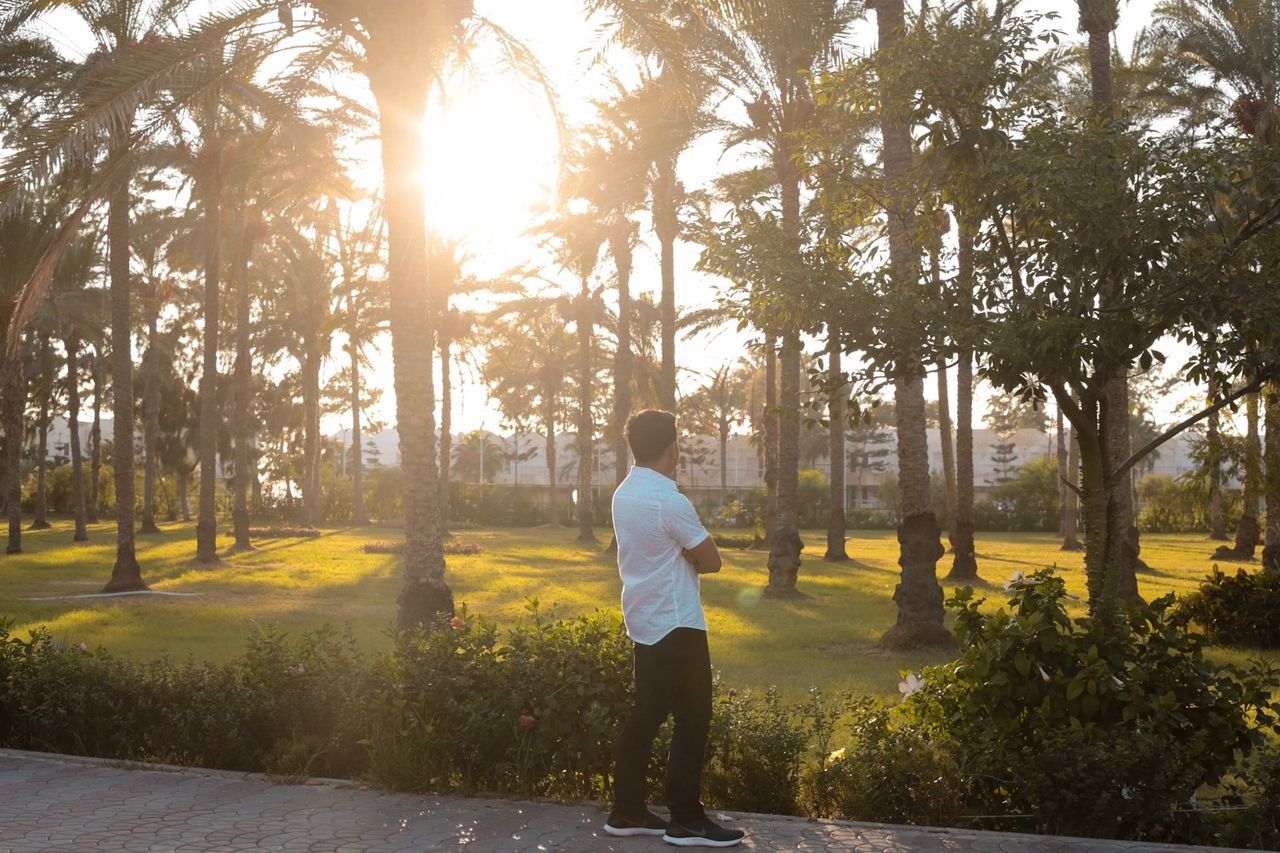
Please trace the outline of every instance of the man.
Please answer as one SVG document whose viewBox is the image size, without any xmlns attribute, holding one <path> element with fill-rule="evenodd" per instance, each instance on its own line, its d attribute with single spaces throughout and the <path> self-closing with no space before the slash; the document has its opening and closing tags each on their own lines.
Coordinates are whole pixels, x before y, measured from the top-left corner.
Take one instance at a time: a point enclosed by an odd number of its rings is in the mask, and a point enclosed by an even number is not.
<svg viewBox="0 0 1280 853">
<path fill-rule="evenodd" d="M 702 770 L 711 715 L 712 684 L 706 624 L 699 596 L 699 575 L 718 572 L 722 565 L 718 549 L 674 481 L 678 460 L 676 417 L 667 411 L 645 410 L 630 416 L 624 431 L 636 464 L 613 495 L 612 514 L 622 583 L 622 606 L 627 633 L 634 643 L 634 701 L 629 716 L 620 729 L 615 744 L 615 805 L 604 827 L 609 834 L 662 836 L 664 841 L 677 846 L 729 847 L 740 843 L 745 833 L 720 827 L 706 816 L 700 799 Z M 654 737 L 669 714 L 675 719 L 667 766 L 665 799 L 670 810 L 670 823 L 651 813 L 646 806 L 646 771 Z"/>
</svg>

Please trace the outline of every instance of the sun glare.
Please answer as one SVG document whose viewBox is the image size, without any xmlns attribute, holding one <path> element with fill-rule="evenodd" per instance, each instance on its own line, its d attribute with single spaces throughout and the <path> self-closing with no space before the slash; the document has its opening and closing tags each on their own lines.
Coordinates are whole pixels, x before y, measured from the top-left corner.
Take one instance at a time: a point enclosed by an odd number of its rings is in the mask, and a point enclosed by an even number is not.
<svg viewBox="0 0 1280 853">
<path fill-rule="evenodd" d="M 532 217 L 531 212 L 547 202 L 556 177 L 558 142 L 555 123 L 545 102 L 526 88 L 506 80 L 498 79 L 482 83 L 447 102 L 432 104 L 426 119 L 422 180 L 429 229 L 462 241 L 467 251 L 490 271 L 506 268 L 519 260 Z"/>
</svg>

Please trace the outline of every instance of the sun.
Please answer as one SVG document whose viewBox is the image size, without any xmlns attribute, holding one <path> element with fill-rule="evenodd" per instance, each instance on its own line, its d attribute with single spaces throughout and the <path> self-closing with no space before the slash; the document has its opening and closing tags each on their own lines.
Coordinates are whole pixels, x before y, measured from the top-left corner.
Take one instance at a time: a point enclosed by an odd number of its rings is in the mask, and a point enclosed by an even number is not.
<svg viewBox="0 0 1280 853">
<path fill-rule="evenodd" d="M 555 120 L 546 102 L 526 86 L 504 79 L 490 79 L 446 101 L 431 104 L 425 120 L 421 179 L 429 229 L 462 241 L 468 253 L 488 269 L 505 269 L 517 263 L 527 252 L 529 227 L 538 208 L 547 204 L 556 179 L 559 142 Z"/>
</svg>

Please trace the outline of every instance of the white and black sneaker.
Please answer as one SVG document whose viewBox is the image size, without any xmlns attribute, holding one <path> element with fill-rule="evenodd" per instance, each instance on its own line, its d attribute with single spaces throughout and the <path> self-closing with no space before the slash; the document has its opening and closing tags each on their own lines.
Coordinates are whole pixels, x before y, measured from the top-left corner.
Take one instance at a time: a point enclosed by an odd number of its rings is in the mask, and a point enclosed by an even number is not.
<svg viewBox="0 0 1280 853">
<path fill-rule="evenodd" d="M 603 827 L 606 833 L 615 836 L 623 837 L 638 836 L 664 836 L 669 823 L 646 809 L 640 818 L 633 818 L 622 814 L 615 810 L 611 813 Z"/>
<path fill-rule="evenodd" d="M 720 848 L 736 846 L 741 843 L 745 836 L 745 831 L 723 828 L 705 816 L 702 821 L 695 823 L 669 823 L 662 841 L 676 846 L 691 847 L 715 847 Z"/>
</svg>

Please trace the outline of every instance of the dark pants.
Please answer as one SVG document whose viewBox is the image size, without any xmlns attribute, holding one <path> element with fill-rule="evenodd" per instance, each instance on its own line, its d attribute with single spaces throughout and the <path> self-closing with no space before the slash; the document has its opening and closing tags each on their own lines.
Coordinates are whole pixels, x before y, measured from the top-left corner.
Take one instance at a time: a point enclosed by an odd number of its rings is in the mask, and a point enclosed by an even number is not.
<svg viewBox="0 0 1280 853">
<path fill-rule="evenodd" d="M 615 746 L 615 809 L 623 815 L 640 816 L 646 807 L 646 773 L 653 741 L 660 727 L 670 714 L 674 719 L 674 730 L 667 762 L 665 800 L 674 822 L 697 823 L 705 817 L 700 799 L 701 779 L 712 707 L 712 682 L 706 631 L 677 627 L 653 645 L 634 644 L 634 699 L 630 714 L 619 730 Z"/>
</svg>

